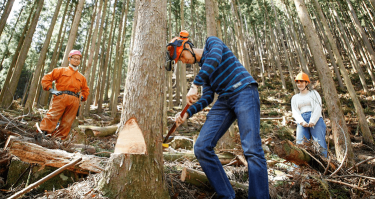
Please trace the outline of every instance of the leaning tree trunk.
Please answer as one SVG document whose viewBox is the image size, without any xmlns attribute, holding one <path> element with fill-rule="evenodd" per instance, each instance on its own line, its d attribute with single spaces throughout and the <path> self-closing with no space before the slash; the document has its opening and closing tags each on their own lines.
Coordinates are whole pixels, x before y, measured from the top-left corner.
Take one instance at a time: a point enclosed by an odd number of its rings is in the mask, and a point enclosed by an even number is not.
<svg viewBox="0 0 375 199">
<path fill-rule="evenodd" d="M 319 17 L 324 29 L 324 32 L 329 42 L 325 45 L 330 45 L 334 54 L 341 73 L 343 77 L 349 93 L 350 95 L 356 110 L 356 112 L 358 116 L 359 123 L 361 130 L 365 142 L 373 144 L 374 142 L 371 131 L 370 130 L 362 107 L 354 89 L 354 87 L 346 70 L 341 57 L 337 48 L 336 41 L 333 36 L 329 28 L 328 23 L 323 13 L 319 4 L 318 0 L 314 0 L 313 2 L 316 9 Z"/>
<path fill-rule="evenodd" d="M 8 0 L 4 10 L 3 9 L 3 13 L 0 19 L 0 37 L 4 28 L 8 17 L 11 11 L 13 6 L 14 0 Z"/>
<path fill-rule="evenodd" d="M 46 38 L 42 47 L 40 54 L 31 83 L 26 104 L 23 111 L 25 115 L 25 113 L 29 113 L 32 109 L 33 104 L 35 96 L 39 83 L 40 76 L 44 66 L 44 63 L 51 38 L 54 28 L 58 15 L 62 2 L 62 0 L 58 0 L 57 4 L 53 18 L 52 18 L 50 26 L 46 36 Z"/>
<path fill-rule="evenodd" d="M 135 154 L 116 154 L 112 155 L 105 169 L 102 173 L 102 178 L 99 183 L 99 188 L 108 198 L 138 198 L 142 199 L 155 198 L 169 198 L 168 192 L 165 186 L 165 180 L 163 174 L 162 135 L 163 106 L 163 94 L 165 77 L 164 68 L 164 51 L 155 51 L 155 49 L 164 49 L 165 45 L 166 31 L 165 32 L 166 22 L 166 1 L 162 0 L 137 1 L 136 2 L 141 9 L 134 15 L 138 15 L 135 29 L 134 46 L 131 50 L 132 54 L 125 86 L 123 109 L 120 129 L 124 127 L 124 123 L 132 117 L 136 118 L 145 140 L 147 151 L 145 155 Z"/>
<path fill-rule="evenodd" d="M 41 10 L 42 10 L 44 2 L 44 0 L 38 0 L 37 3 L 37 8 L 35 12 L 29 29 L 25 37 L 24 43 L 20 51 L 16 66 L 9 84 L 9 89 L 9 94 L 4 95 L 4 97 L 1 105 L 5 108 L 9 107 L 12 103 L 14 94 L 15 94 L 21 73 L 22 70 L 26 60 L 27 54 L 31 45 L 32 39 L 32 38 L 34 34 Z M 4 89 L 8 89 L 8 88 L 4 88 Z"/>
<path fill-rule="evenodd" d="M 29 28 L 30 21 L 33 15 L 34 10 L 36 6 L 34 5 L 33 5 L 29 13 L 28 19 L 27 20 L 24 26 L 23 31 L 19 40 L 18 43 L 17 47 L 13 55 L 11 64 L 10 65 L 8 69 L 6 80 L 5 80 L 3 85 L 2 92 L 0 92 L 0 102 L 1 104 L 3 100 L 6 93 L 8 96 L 10 93 L 9 89 L 9 85 L 18 57 L 28 30 Z"/>
<path fill-rule="evenodd" d="M 340 103 L 336 89 L 334 86 L 335 85 L 331 76 L 331 72 L 328 67 L 327 61 L 324 54 L 322 49 L 322 45 L 316 32 L 313 28 L 313 26 L 306 7 L 303 0 L 294 0 L 298 15 L 300 19 L 303 26 L 307 41 L 314 59 L 315 65 L 317 69 L 319 77 L 322 85 L 325 101 L 326 101 L 331 123 L 334 137 L 336 156 L 339 161 L 343 161 L 346 154 L 348 156 L 349 164 L 351 164 L 353 160 L 354 156 L 353 151 L 349 137 L 348 129 L 345 122 L 345 119 L 342 112 Z"/>
<path fill-rule="evenodd" d="M 85 1 L 86 0 L 79 0 L 79 2 L 76 8 L 76 13 L 75 11 L 74 19 L 72 24 L 70 33 L 68 38 L 69 38 L 66 46 L 64 56 L 63 61 L 61 65 L 63 66 L 67 66 L 68 64 L 68 57 L 69 53 L 73 48 L 74 42 L 75 44 L 76 36 L 78 31 L 78 27 L 80 23 L 81 16 Z"/>
</svg>

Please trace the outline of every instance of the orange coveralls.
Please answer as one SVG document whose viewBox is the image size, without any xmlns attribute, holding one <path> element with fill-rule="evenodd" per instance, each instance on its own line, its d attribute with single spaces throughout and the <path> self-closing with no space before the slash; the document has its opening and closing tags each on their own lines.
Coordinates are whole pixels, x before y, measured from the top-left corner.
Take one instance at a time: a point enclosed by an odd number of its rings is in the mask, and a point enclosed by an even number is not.
<svg viewBox="0 0 375 199">
<path fill-rule="evenodd" d="M 51 107 L 42 121 L 40 125 L 40 130 L 46 131 L 54 136 L 61 137 L 61 139 L 65 139 L 68 135 L 70 131 L 71 126 L 75 119 L 79 107 L 80 101 L 81 96 L 83 96 L 83 101 L 86 101 L 89 94 L 89 90 L 86 79 L 80 72 L 74 70 L 70 67 L 59 67 L 44 76 L 41 81 L 43 89 L 47 91 L 52 88 L 52 82 L 55 81 L 57 91 L 71 91 L 75 93 L 81 92 L 80 98 L 75 96 L 67 94 L 62 94 L 57 96 L 53 95 Z M 58 130 L 54 131 L 58 122 L 61 117 L 61 121 Z"/>
</svg>

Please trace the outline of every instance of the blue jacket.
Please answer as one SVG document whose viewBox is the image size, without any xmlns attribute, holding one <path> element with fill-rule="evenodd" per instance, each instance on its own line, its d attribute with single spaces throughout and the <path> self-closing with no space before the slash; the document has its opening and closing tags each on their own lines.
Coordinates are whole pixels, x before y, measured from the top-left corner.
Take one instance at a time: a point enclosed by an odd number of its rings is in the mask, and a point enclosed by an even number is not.
<svg viewBox="0 0 375 199">
<path fill-rule="evenodd" d="M 189 107 L 188 112 L 190 117 L 208 106 L 214 100 L 214 92 L 216 92 L 220 97 L 232 95 L 240 91 L 250 84 L 257 83 L 254 79 L 234 55 L 232 51 L 217 37 L 212 36 L 207 38 L 204 50 L 199 65 L 201 68 L 193 83 L 196 85 L 203 86 L 203 95 L 196 103 Z"/>
</svg>

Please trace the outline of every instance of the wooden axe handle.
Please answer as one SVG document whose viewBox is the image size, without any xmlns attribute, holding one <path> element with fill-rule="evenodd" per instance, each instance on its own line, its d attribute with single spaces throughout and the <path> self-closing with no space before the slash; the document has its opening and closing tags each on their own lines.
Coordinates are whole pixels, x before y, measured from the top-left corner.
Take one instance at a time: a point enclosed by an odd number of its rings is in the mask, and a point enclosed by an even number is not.
<svg viewBox="0 0 375 199">
<path fill-rule="evenodd" d="M 170 135 L 176 130 L 177 126 L 176 127 L 176 123 L 175 121 L 172 127 L 169 131 L 167 135 L 164 139 L 163 143 L 166 143 Z M 181 113 L 180 116 L 183 117 L 190 105 L 187 104 Z"/>
</svg>

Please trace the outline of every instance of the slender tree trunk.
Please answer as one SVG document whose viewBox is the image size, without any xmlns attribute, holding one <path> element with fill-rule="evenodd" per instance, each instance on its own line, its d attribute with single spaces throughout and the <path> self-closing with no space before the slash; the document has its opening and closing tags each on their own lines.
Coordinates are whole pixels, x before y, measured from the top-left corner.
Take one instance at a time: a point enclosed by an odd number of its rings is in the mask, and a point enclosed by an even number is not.
<svg viewBox="0 0 375 199">
<path fill-rule="evenodd" d="M 12 103 L 14 94 L 15 94 L 23 66 L 24 66 L 26 60 L 27 54 L 31 45 L 33 35 L 35 31 L 36 27 L 39 17 L 41 11 L 43 7 L 44 0 L 38 0 L 37 3 L 37 7 L 30 25 L 30 27 L 25 37 L 24 43 L 20 51 L 20 53 L 11 79 L 9 85 L 9 91 L 7 87 L 6 89 L 10 92 L 6 96 L 5 94 L 2 103 L 2 107 L 4 108 L 8 108 Z"/>
<path fill-rule="evenodd" d="M 321 44 L 318 36 L 314 29 L 310 18 L 307 9 L 303 0 L 294 0 L 298 15 L 302 23 L 308 44 L 313 55 L 314 60 L 322 86 L 325 100 L 326 101 L 331 123 L 332 127 L 332 132 L 334 137 L 336 156 L 339 161 L 343 161 L 347 152 L 348 161 L 351 166 L 353 162 L 354 155 L 349 136 L 348 129 L 346 125 L 344 116 L 341 110 L 341 106 L 336 89 L 335 88 L 333 80 L 331 76 L 325 56 L 321 47 Z"/>
<path fill-rule="evenodd" d="M 187 88 L 186 71 L 186 64 L 182 63 L 181 62 L 181 67 L 179 71 L 180 71 L 180 78 L 182 98 L 182 107 L 185 107 L 187 102 L 186 101 Z M 181 30 L 185 30 L 185 25 L 184 8 L 184 0 L 181 0 L 180 7 L 181 25 Z M 186 123 L 182 124 L 185 126 L 188 124 Z"/>
<path fill-rule="evenodd" d="M 357 59 L 353 56 L 355 56 L 355 52 L 353 50 L 350 46 L 350 42 L 345 33 L 345 31 L 337 13 L 333 6 L 331 9 L 333 11 L 333 15 L 337 18 L 336 19 L 339 29 L 339 31 L 340 35 L 344 41 L 342 42 L 351 59 L 353 64 L 353 68 L 355 68 L 358 72 L 359 77 L 362 84 L 363 88 L 365 92 L 368 92 L 368 88 L 366 83 L 364 74 L 362 71 L 360 64 L 359 64 Z"/>
<path fill-rule="evenodd" d="M 68 57 L 69 53 L 73 48 L 74 43 L 76 39 L 76 36 L 78 31 L 78 27 L 80 23 L 81 16 L 83 7 L 84 7 L 85 0 L 79 0 L 74 17 L 74 19 L 71 28 L 68 41 L 66 46 L 63 60 L 61 65 L 63 66 L 67 66 L 68 64 Z"/>
<path fill-rule="evenodd" d="M 2 33 L 6 23 L 8 17 L 11 11 L 13 6 L 14 0 L 8 0 L 6 4 L 5 9 L 4 8 L 3 13 L 0 19 L 0 37 Z"/>
<path fill-rule="evenodd" d="M 163 158 L 161 142 L 162 138 L 162 132 L 163 105 L 163 95 L 165 75 L 163 66 L 164 64 L 164 51 L 156 51 L 153 49 L 160 49 L 165 48 L 165 40 L 159 39 L 167 37 L 165 29 L 166 25 L 165 19 L 166 1 L 158 0 L 151 1 L 139 1 L 139 7 L 138 12 L 134 15 L 138 15 L 135 29 L 134 42 L 134 47 L 130 49 L 132 52 L 125 87 L 123 109 L 120 129 L 124 128 L 124 123 L 132 117 L 136 118 L 138 124 L 142 132 L 146 145 L 148 155 L 126 154 L 113 155 L 109 161 L 99 183 L 99 188 L 108 198 L 137 198 L 141 199 L 156 198 L 168 198 L 169 194 L 165 186 L 165 179 L 163 175 Z M 148 35 L 153 34 L 154 38 Z M 142 103 L 138 102 L 142 98 Z"/>
<path fill-rule="evenodd" d="M 280 76 L 282 83 L 282 89 L 286 90 L 286 86 L 285 79 L 283 73 L 282 67 L 280 61 L 280 57 L 278 45 L 279 45 L 278 42 L 275 37 L 275 32 L 274 30 L 270 30 L 272 43 L 273 45 L 273 52 L 277 68 L 278 68 L 280 75 Z"/>
<path fill-rule="evenodd" d="M 2 56 L 2 59 L 0 63 L 0 71 L 2 71 L 3 67 L 3 62 L 5 59 L 6 58 L 10 55 L 9 48 L 10 43 L 14 35 L 15 34 L 11 34 L 6 45 L 6 48 Z M 11 32 L 14 32 L 16 28 L 20 18 L 25 7 L 24 5 L 19 12 L 19 14 L 15 23 L 12 28 Z"/>
<path fill-rule="evenodd" d="M 114 5 L 110 30 L 107 46 L 105 59 L 104 63 L 102 80 L 100 85 L 97 85 L 101 87 L 99 96 L 98 105 L 98 113 L 102 113 L 103 112 L 102 108 L 104 89 L 105 89 L 106 81 L 107 70 L 109 63 L 110 51 L 112 43 L 111 42 L 114 35 L 113 27 L 114 27 L 115 18 L 115 14 L 116 10 L 117 0 L 115 0 Z M 108 82 L 107 83 L 108 85 Z"/>
<path fill-rule="evenodd" d="M 217 1 L 215 0 L 205 0 L 206 19 L 207 33 L 207 37 L 212 36 L 217 36 L 216 29 L 217 31 L 215 17 L 215 13 L 214 8 L 216 3 L 217 5 Z"/>
<path fill-rule="evenodd" d="M 288 6 L 284 6 L 286 7 L 286 12 L 285 12 L 287 19 L 287 20 L 289 24 L 289 29 L 293 38 L 294 42 L 293 42 L 298 55 L 301 66 L 300 66 L 303 72 L 307 73 L 310 77 L 311 75 L 308 69 L 306 59 L 304 55 L 302 54 L 301 45 L 297 37 L 297 35 L 293 25 L 293 23 L 289 15 L 289 10 Z"/>
<path fill-rule="evenodd" d="M 118 95 L 119 96 L 121 81 L 121 76 L 123 67 L 123 57 L 124 45 L 126 37 L 126 26 L 129 3 L 129 0 L 124 0 L 124 4 L 123 5 L 125 9 L 123 9 L 124 11 L 124 16 L 125 18 L 123 22 L 123 27 L 122 31 L 119 31 L 119 37 L 118 42 L 119 45 L 118 52 L 116 52 L 118 55 L 115 60 L 115 67 L 117 67 L 117 73 L 114 74 L 118 76 L 115 78 L 115 84 L 113 84 L 113 89 L 112 108 L 111 115 L 112 117 L 116 117 L 117 113 Z"/>
<path fill-rule="evenodd" d="M 50 72 L 54 69 L 57 64 L 57 60 L 59 52 L 59 48 L 61 42 L 62 44 L 62 39 L 64 38 L 65 32 L 65 30 L 63 36 L 62 35 L 65 21 L 68 21 L 69 17 L 69 14 L 67 15 L 66 16 L 68 9 L 70 3 L 70 0 L 66 1 L 66 5 L 63 16 L 62 17 L 62 22 L 61 22 L 59 31 L 58 35 L 54 49 L 50 64 L 47 72 L 49 73 Z M 39 102 L 39 105 L 44 106 L 45 106 L 48 104 L 49 92 L 47 91 L 42 90 Z M 72 10 L 72 6 L 71 5 L 70 11 Z M 67 26 L 66 24 L 65 27 Z"/>
<path fill-rule="evenodd" d="M 348 0 L 346 0 L 347 3 L 352 17 L 354 21 L 354 24 L 357 30 L 360 34 L 363 41 L 367 50 L 370 55 L 371 60 L 373 65 L 375 64 L 375 53 L 372 47 L 364 29 L 362 28 L 361 24 L 358 19 L 353 7 L 350 1 Z"/>
<path fill-rule="evenodd" d="M 288 70 L 291 83 L 296 94 L 298 91 L 298 90 L 294 80 L 294 76 L 293 72 L 289 59 L 285 45 L 284 38 L 284 36 L 281 30 L 279 22 L 276 11 L 273 0 L 271 0 L 272 8 L 274 12 L 275 20 L 276 24 L 277 34 L 275 35 L 278 35 L 281 41 L 282 46 L 285 59 L 287 63 Z M 277 36 L 276 37 L 277 39 Z M 282 71 L 281 72 L 282 74 Z"/>
<path fill-rule="evenodd" d="M 22 33 L 20 38 L 16 49 L 14 54 L 12 58 L 12 61 L 10 65 L 8 70 L 6 79 L 3 86 L 2 91 L 0 94 L 0 103 L 2 103 L 4 99 L 4 96 L 5 94 L 10 95 L 11 93 L 9 89 L 9 84 L 12 77 L 15 66 L 18 59 L 19 54 L 25 40 L 28 29 L 29 29 L 30 21 L 32 19 L 34 8 L 35 10 L 36 4 L 35 2 L 32 6 L 31 10 Z"/>
<path fill-rule="evenodd" d="M 102 39 L 101 39 L 104 27 L 104 23 L 106 15 L 107 8 L 107 4 L 108 0 L 104 0 L 104 6 L 102 14 L 101 12 L 103 0 L 100 0 L 100 3 L 98 13 L 98 17 L 96 21 L 96 28 L 99 28 L 99 32 L 97 37 L 96 38 L 97 31 L 98 30 L 95 30 L 93 38 L 92 48 L 92 52 L 90 48 L 90 58 L 94 55 L 92 71 L 91 70 L 90 72 L 92 59 L 89 59 L 89 61 L 88 65 L 86 69 L 85 76 L 88 79 L 90 79 L 89 84 L 89 89 L 93 93 L 89 95 L 85 104 L 85 110 L 84 115 L 88 117 L 90 110 L 90 105 L 92 104 L 93 98 L 95 95 L 95 91 L 93 90 L 94 86 L 94 83 L 96 75 L 96 70 L 98 63 L 98 58 L 99 54 L 100 46 Z M 95 39 L 98 38 L 97 45 L 93 43 L 97 40 Z M 91 71 L 91 75 L 90 77 L 90 73 Z M 100 25 L 99 23 L 100 20 Z"/>
<path fill-rule="evenodd" d="M 39 81 L 41 73 L 43 69 L 46 56 L 50 42 L 51 38 L 54 28 L 58 15 L 62 2 L 62 0 L 58 0 L 56 7 L 55 12 L 51 21 L 50 27 L 49 28 L 43 45 L 40 54 L 31 83 L 28 96 L 24 110 L 23 109 L 24 114 L 27 113 L 31 112 L 36 92 L 37 89 L 39 85 Z"/>
</svg>

